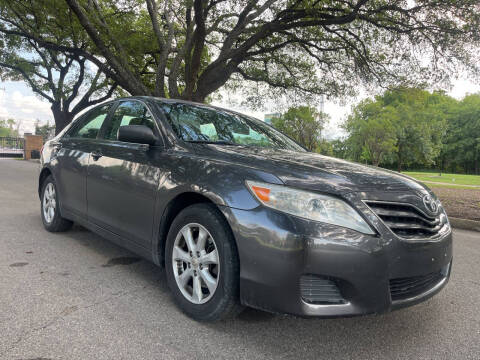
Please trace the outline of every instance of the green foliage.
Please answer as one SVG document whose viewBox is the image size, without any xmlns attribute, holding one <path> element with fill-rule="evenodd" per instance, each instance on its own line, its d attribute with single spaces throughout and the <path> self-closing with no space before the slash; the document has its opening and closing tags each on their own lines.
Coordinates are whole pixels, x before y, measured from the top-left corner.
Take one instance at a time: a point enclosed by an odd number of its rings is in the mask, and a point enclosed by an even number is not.
<svg viewBox="0 0 480 360">
<path fill-rule="evenodd" d="M 399 88 L 387 91 L 374 99 L 368 99 L 355 106 L 352 113 L 344 124 L 344 128 L 348 134 L 347 143 L 349 157 L 357 161 L 367 161 L 377 166 L 381 165 L 396 164 L 399 171 L 405 166 L 416 164 L 428 166 L 435 165 L 443 145 L 442 141 L 446 133 L 447 125 L 447 110 L 456 101 L 440 92 L 429 93 L 428 91 L 414 88 Z"/>
<path fill-rule="evenodd" d="M 480 94 L 474 94 L 465 97 L 462 101 L 457 102 L 448 109 L 448 129 L 444 147 L 441 152 L 440 161 L 443 169 L 449 170 L 453 172 L 464 172 L 480 174 Z"/>
<path fill-rule="evenodd" d="M 51 102 L 58 132 L 72 119 L 73 115 L 89 106 L 109 98 L 118 86 L 132 95 L 152 95 L 205 102 L 218 90 L 225 87 L 241 92 L 250 106 L 285 95 L 290 104 L 307 103 L 319 94 L 337 98 L 355 93 L 358 85 L 390 87 L 446 84 L 455 73 L 479 75 L 480 20 L 477 1 L 467 0 L 448 1 L 426 0 L 413 2 L 393 0 L 362 1 L 198 0 L 64 0 L 0 0 L 0 78 L 26 81 L 35 92 Z M 441 129 L 433 132 L 426 120 L 443 116 L 435 101 L 443 102 L 443 94 L 426 94 L 419 91 L 401 95 L 398 90 L 384 96 L 381 114 L 391 108 L 395 115 L 389 126 L 395 127 L 396 144 L 384 137 L 378 120 L 369 120 L 367 128 L 372 130 L 371 141 L 360 144 L 356 140 L 352 157 L 376 163 L 397 163 L 401 166 L 417 163 L 432 164 L 439 151 L 439 139 L 445 130 L 445 125 L 435 122 Z M 315 148 L 312 141 L 300 134 L 310 147 Z M 416 147 L 404 146 L 414 137 Z M 380 144 L 373 139 L 383 139 Z"/>
<path fill-rule="evenodd" d="M 315 108 L 307 106 L 290 107 L 287 111 L 278 118 L 272 119 L 272 125 L 282 132 L 294 139 L 308 150 L 311 151 L 315 151 L 320 145 L 319 143 L 322 131 L 326 122 L 328 121 L 328 117 L 325 113 L 317 112 Z"/>
<path fill-rule="evenodd" d="M 440 92 L 429 93 L 428 91 L 417 89 L 397 89 L 399 90 L 388 91 L 384 94 L 382 100 L 385 107 L 392 107 L 397 115 L 396 130 L 396 144 L 397 148 L 395 159 L 400 172 L 404 166 L 410 166 L 414 164 L 420 164 L 428 166 L 434 165 L 442 147 L 442 141 L 446 133 L 447 125 L 447 112 L 448 104 L 453 104 L 454 100 Z"/>
<path fill-rule="evenodd" d="M 51 107 L 58 131 L 68 124 L 78 113 L 90 106 L 108 99 L 118 86 L 98 68 L 102 63 L 92 63 L 86 51 L 93 46 L 89 38 L 64 1 L 54 0 L 23 1 L 15 0 L 0 0 L 0 80 L 24 81 L 34 93 L 51 103 Z M 140 37 L 128 37 L 133 41 L 139 41 Z M 125 21 L 130 20 L 125 16 Z"/>
<path fill-rule="evenodd" d="M 389 154 L 393 153 L 397 150 L 396 141 L 397 143 L 396 130 L 394 124 L 398 122 L 397 115 L 392 107 L 384 106 L 380 102 L 367 99 L 356 106 L 344 125 L 344 129 L 350 135 L 347 141 L 354 157 L 358 161 L 370 161 L 373 165 L 378 166 Z"/>
<path fill-rule="evenodd" d="M 9 118 L 11 119 L 5 119 L 7 120 L 0 119 L 0 137 L 18 137 L 19 135 L 19 128 L 22 122 L 18 122 L 13 119 Z"/>
<path fill-rule="evenodd" d="M 334 148 L 333 143 L 325 139 L 321 139 L 318 143 L 317 148 L 316 146 L 315 152 L 319 153 L 326 156 L 334 156 Z"/>
<path fill-rule="evenodd" d="M 35 135 L 41 135 L 43 139 L 44 143 L 55 135 L 55 125 L 51 125 L 47 122 L 46 124 L 40 125 L 40 122 L 37 120 L 35 123 Z"/>
<path fill-rule="evenodd" d="M 352 113 L 343 125 L 348 135 L 346 139 L 332 142 L 334 156 L 389 167 L 395 166 L 400 172 L 403 168 L 418 169 L 436 168 L 443 172 L 480 174 L 480 94 L 468 95 L 459 102 L 441 92 L 431 92 L 414 88 L 400 88 L 387 91 L 382 95 L 363 101 L 352 109 Z"/>
<path fill-rule="evenodd" d="M 328 142 L 331 144 L 332 150 L 332 156 L 335 157 L 345 159 L 349 158 L 348 153 L 348 149 L 349 151 L 347 140 L 345 139 L 335 139 Z"/>
<path fill-rule="evenodd" d="M 270 0 L 253 1 L 241 0 L 121 0 L 40 0 L 36 1 L 0 0 L 0 8 L 15 9 L 0 16 L 0 29 L 28 32 L 27 41 L 12 38 L 6 50 L 30 46 L 30 41 L 41 48 L 84 57 L 101 69 L 110 79 L 132 95 L 151 95 L 181 98 L 203 102 L 219 89 L 225 86 L 242 92 L 251 105 L 284 95 L 306 102 L 317 95 L 342 96 L 354 93 L 357 85 L 381 86 L 416 85 L 424 83 L 435 84 L 446 82 L 452 74 L 463 72 L 478 74 L 479 19 L 477 2 L 470 0 L 445 1 L 427 0 L 414 2 L 393 0 L 369 1 L 292 1 Z M 17 58 L 6 59 L 6 63 L 18 63 Z M 251 82 L 256 86 L 245 86 L 245 81 Z"/>
</svg>

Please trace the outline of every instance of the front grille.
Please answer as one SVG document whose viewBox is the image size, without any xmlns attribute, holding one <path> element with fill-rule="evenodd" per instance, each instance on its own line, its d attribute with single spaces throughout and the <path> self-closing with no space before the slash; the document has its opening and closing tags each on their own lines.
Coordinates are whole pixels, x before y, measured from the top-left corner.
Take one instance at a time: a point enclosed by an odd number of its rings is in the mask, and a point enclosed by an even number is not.
<svg viewBox="0 0 480 360">
<path fill-rule="evenodd" d="M 445 276 L 442 272 L 438 272 L 432 273 L 426 275 L 420 276 L 401 278 L 391 279 L 389 284 L 392 301 L 407 299 L 421 294 L 427 291 L 433 287 L 442 280 Z"/>
<path fill-rule="evenodd" d="M 302 299 L 306 302 L 312 304 L 342 304 L 346 303 L 345 299 L 342 296 L 335 282 L 329 279 L 313 275 L 303 275 L 300 279 L 300 286 Z"/>
<path fill-rule="evenodd" d="M 401 237 L 406 238 L 425 238 L 434 237 L 441 229 L 443 225 L 439 215 L 435 216 L 429 216 L 419 210 L 415 207 L 409 204 L 404 204 L 374 201 L 366 201 L 366 203 L 386 225 L 390 228 L 392 232 Z"/>
</svg>

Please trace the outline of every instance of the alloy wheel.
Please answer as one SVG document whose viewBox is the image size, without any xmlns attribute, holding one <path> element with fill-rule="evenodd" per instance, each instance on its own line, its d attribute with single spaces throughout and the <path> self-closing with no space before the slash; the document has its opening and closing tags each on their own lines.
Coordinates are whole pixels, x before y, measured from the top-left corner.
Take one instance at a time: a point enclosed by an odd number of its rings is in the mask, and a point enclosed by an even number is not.
<svg viewBox="0 0 480 360">
<path fill-rule="evenodd" d="M 55 189 L 54 185 L 51 182 L 46 185 L 43 196 L 43 213 L 45 221 L 50 224 L 53 220 L 55 215 L 56 207 L 56 196 Z"/>
<path fill-rule="evenodd" d="M 219 253 L 214 239 L 205 227 L 199 224 L 193 223 L 189 223 L 182 228 L 177 235 L 174 244 L 172 252 L 172 259 L 173 273 L 178 287 L 185 298 L 195 304 L 202 304 L 211 299 L 215 292 L 219 281 L 220 270 Z"/>
</svg>

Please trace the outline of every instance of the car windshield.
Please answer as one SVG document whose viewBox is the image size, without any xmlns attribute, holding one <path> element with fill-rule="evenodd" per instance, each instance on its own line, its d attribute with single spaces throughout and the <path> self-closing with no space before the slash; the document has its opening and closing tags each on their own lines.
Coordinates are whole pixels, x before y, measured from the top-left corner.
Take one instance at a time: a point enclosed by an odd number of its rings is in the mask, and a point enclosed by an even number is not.
<svg viewBox="0 0 480 360">
<path fill-rule="evenodd" d="M 245 116 L 223 110 L 206 107 L 199 105 L 193 105 L 182 103 L 167 103 L 159 101 L 159 105 L 163 108 L 169 122 L 178 137 L 183 140 L 188 142 L 203 143 L 212 143 L 222 145 L 233 145 L 256 146 L 297 151 L 306 151 L 302 147 L 286 136 L 261 121 Z"/>
</svg>

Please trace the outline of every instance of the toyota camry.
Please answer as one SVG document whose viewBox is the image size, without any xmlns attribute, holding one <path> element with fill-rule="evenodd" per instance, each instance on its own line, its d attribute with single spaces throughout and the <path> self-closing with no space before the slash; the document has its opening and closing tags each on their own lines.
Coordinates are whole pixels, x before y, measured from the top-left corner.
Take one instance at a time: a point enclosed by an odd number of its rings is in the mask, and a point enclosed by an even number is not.
<svg viewBox="0 0 480 360">
<path fill-rule="evenodd" d="M 398 173 L 311 153 L 266 123 L 229 110 L 185 101 L 147 97 L 129 97 L 102 104 L 81 115 L 53 139 L 47 142 L 42 151 L 38 188 L 44 227 L 51 232 L 67 231 L 75 222 L 165 268 L 168 283 L 176 303 L 186 314 L 199 321 L 213 321 L 236 315 L 245 306 L 274 312 L 317 317 L 349 316 L 385 312 L 424 301 L 441 290 L 449 279 L 452 260 L 452 234 L 447 216 L 440 202 L 426 186 Z"/>
</svg>

